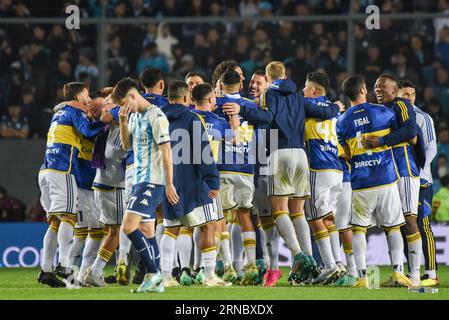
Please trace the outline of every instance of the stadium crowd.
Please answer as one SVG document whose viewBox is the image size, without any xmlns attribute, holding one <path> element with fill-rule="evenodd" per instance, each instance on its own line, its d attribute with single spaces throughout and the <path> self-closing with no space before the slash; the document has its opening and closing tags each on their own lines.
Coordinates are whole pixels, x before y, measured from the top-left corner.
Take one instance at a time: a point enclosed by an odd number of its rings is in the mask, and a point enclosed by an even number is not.
<svg viewBox="0 0 449 320">
<path fill-rule="evenodd" d="M 241 24 L 224 23 L 186 24 L 152 24 L 127 26 L 107 25 L 107 84 L 113 84 L 126 75 L 136 77 L 146 67 L 158 67 L 172 78 L 182 79 L 189 71 L 199 71 L 209 78 L 215 66 L 224 59 L 233 59 L 240 63 L 248 82 L 252 73 L 274 59 L 283 61 L 296 84 L 302 85 L 308 72 L 322 69 L 330 76 L 332 91 L 329 98 L 344 98 L 339 94 L 342 80 L 348 76 L 346 51 L 347 35 L 345 23 L 294 23 L 290 22 L 256 23 L 249 19 Z M 62 84 L 72 81 L 87 82 L 93 90 L 98 87 L 99 69 L 97 62 L 97 38 L 95 25 L 82 25 L 81 30 L 68 30 L 62 25 L 8 24 L 0 23 L 0 139 L 44 138 L 49 125 L 53 106 L 62 99 Z M 386 72 L 413 80 L 418 86 L 418 105 L 434 118 L 438 141 L 438 152 L 433 169 L 433 175 L 437 179 L 449 174 L 449 19 L 439 19 L 396 21 L 381 20 L 381 30 L 368 31 L 362 23 L 355 26 L 356 48 L 356 71 L 366 77 L 367 83 L 372 89 L 377 75 Z M 220 1 L 216 0 L 101 0 L 47 1 L 49 5 L 42 5 L 43 1 L 19 0 L 0 0 L 0 17 L 52 17 L 65 16 L 65 7 L 70 4 L 79 5 L 83 17 L 97 17 L 102 15 L 102 5 L 106 6 L 106 17 L 164 17 L 179 16 L 202 17 L 254 16 L 332 14 L 348 13 L 350 0 L 279 0 L 275 1 L 243 0 Z M 364 0 L 354 2 L 354 12 L 364 12 L 366 5 L 378 4 L 382 13 L 423 12 L 449 12 L 449 1 Z"/>
</svg>

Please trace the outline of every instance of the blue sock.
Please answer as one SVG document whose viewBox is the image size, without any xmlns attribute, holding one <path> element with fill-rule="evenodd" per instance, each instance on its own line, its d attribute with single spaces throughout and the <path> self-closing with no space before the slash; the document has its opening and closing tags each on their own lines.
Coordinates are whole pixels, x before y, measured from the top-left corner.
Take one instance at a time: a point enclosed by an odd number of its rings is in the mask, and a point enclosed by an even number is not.
<svg viewBox="0 0 449 320">
<path fill-rule="evenodd" d="M 152 238 L 147 238 L 147 241 L 151 251 L 152 255 L 154 258 L 155 265 L 158 270 L 160 270 L 160 252 L 158 247 L 156 238 L 154 237 Z"/>
<path fill-rule="evenodd" d="M 138 252 L 143 263 L 144 263 L 145 267 L 147 273 L 157 273 L 158 269 L 155 264 L 154 257 L 153 253 L 151 249 L 148 241 L 144 234 L 139 230 L 137 229 L 131 233 L 127 235 Z"/>
</svg>

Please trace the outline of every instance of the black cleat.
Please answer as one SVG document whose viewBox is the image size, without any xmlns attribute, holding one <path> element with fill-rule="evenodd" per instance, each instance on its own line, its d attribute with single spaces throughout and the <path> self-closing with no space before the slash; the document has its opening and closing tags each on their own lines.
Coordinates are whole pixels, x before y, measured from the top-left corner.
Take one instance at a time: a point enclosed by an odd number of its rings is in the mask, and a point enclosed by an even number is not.
<svg viewBox="0 0 449 320">
<path fill-rule="evenodd" d="M 66 284 L 57 277 L 54 273 L 50 272 L 45 272 L 41 270 L 38 276 L 38 282 L 42 284 L 45 284 L 53 288 L 59 288 L 66 287 Z"/>
<path fill-rule="evenodd" d="M 55 275 L 60 277 L 64 279 L 68 279 L 70 277 L 74 274 L 73 270 L 71 268 L 63 267 L 59 264 L 58 264 L 55 269 L 54 271 Z"/>
<path fill-rule="evenodd" d="M 181 271 L 182 270 L 178 267 L 176 267 L 172 269 L 172 277 L 175 279 L 179 278 Z"/>
<path fill-rule="evenodd" d="M 116 284 L 117 282 L 116 275 L 111 275 L 104 278 L 105 283 L 110 284 Z"/>
<path fill-rule="evenodd" d="M 138 265 L 132 281 L 133 284 L 138 284 L 140 285 L 143 281 L 145 274 L 145 267 L 142 261 L 140 261 Z"/>
</svg>

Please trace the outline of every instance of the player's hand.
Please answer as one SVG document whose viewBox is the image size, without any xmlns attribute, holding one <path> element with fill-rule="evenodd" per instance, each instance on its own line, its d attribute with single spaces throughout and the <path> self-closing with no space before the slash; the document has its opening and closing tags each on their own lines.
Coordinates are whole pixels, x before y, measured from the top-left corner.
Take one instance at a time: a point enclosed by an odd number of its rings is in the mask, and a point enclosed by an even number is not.
<svg viewBox="0 0 449 320">
<path fill-rule="evenodd" d="M 131 112 L 131 105 L 128 103 L 126 103 L 122 106 L 121 107 L 119 113 L 119 121 L 122 123 L 127 123 L 128 121 L 129 115 Z"/>
<path fill-rule="evenodd" d="M 212 199 L 214 199 L 218 197 L 219 191 L 217 190 L 211 190 L 208 195 L 210 195 L 208 196 Z"/>
<path fill-rule="evenodd" d="M 232 102 L 227 102 L 229 103 L 225 103 L 222 107 L 224 113 L 229 116 L 240 113 L 240 105 L 236 103 Z"/>
<path fill-rule="evenodd" d="M 171 205 L 175 205 L 179 203 L 179 197 L 176 191 L 176 189 L 172 182 L 171 184 L 166 184 L 165 188 L 166 196 L 168 200 Z"/>
<path fill-rule="evenodd" d="M 230 126 L 232 129 L 236 129 L 240 127 L 240 120 L 238 115 L 236 114 L 233 115 L 229 117 L 229 122 Z"/>
<path fill-rule="evenodd" d="M 368 136 L 363 139 L 362 138 L 362 143 L 364 147 L 369 148 L 375 148 L 380 146 L 380 141 L 379 137 L 375 136 Z"/>
<path fill-rule="evenodd" d="M 339 112 L 344 112 L 345 110 L 345 106 L 342 102 L 338 100 L 339 101 L 335 101 L 334 104 L 336 104 L 339 108 Z"/>
</svg>

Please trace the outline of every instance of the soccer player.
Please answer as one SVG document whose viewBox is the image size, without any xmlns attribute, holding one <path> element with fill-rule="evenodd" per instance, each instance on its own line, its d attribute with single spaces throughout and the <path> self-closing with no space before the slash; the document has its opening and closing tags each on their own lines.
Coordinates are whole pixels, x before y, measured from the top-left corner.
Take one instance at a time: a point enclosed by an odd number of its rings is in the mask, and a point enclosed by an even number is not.
<svg viewBox="0 0 449 320">
<path fill-rule="evenodd" d="M 66 101 L 77 101 L 78 108 L 67 104 L 53 115 L 48 135 L 44 163 L 39 174 L 39 184 L 41 189 L 43 206 L 47 214 L 50 225 L 44 238 L 44 256 L 42 268 L 38 278 L 38 282 L 50 285 L 62 286 L 60 282 L 56 282 L 52 268 L 52 262 L 57 244 L 59 247 L 59 263 L 55 270 L 56 275 L 66 278 L 73 273 L 69 265 L 71 243 L 73 239 L 73 229 L 76 223 L 77 205 L 77 187 L 73 172 L 76 168 L 79 149 L 79 135 L 89 138 L 94 137 L 103 130 L 104 123 L 100 121 L 89 121 L 87 106 L 90 102 L 88 87 L 84 84 L 74 82 L 63 85 L 63 96 Z M 60 220 L 59 229 L 56 221 Z"/>
<path fill-rule="evenodd" d="M 398 94 L 400 98 L 408 99 L 414 107 L 416 114 L 416 121 L 419 128 L 421 129 L 425 146 L 426 160 L 424 168 L 420 172 L 420 184 L 418 214 L 418 225 L 422 239 L 423 249 L 423 253 L 425 261 L 425 272 L 421 279 L 421 286 L 433 286 L 438 285 L 438 278 L 436 272 L 437 265 L 436 260 L 435 241 L 429 218 L 431 214 L 433 194 L 433 180 L 431 172 L 431 164 L 437 153 L 436 136 L 433 119 L 427 113 L 415 106 L 416 94 L 416 87 L 411 81 L 403 80 L 399 82 L 399 90 Z"/>
<path fill-rule="evenodd" d="M 231 117 L 229 124 L 225 119 L 212 112 L 216 105 L 216 97 L 213 88 L 210 84 L 205 83 L 196 86 L 192 91 L 192 95 L 195 105 L 195 112 L 205 124 L 207 133 L 209 137 L 213 155 L 215 160 L 218 161 L 220 154 L 220 148 L 224 148 L 225 142 L 231 143 L 237 139 L 235 137 L 239 135 L 240 120 L 236 117 Z M 220 252 L 223 259 L 224 267 L 224 273 L 222 279 L 228 282 L 233 282 L 237 279 L 237 275 L 232 265 L 232 260 L 230 246 L 230 235 L 226 228 L 226 221 L 222 215 L 216 223 L 216 230 L 215 234 L 218 234 L 220 246 L 218 245 L 216 236 L 216 241 L 217 253 Z M 218 199 L 218 204 L 221 199 Z"/>
<path fill-rule="evenodd" d="M 146 268 L 146 274 L 142 283 L 135 292 L 160 292 L 164 291 L 162 275 L 159 269 L 159 249 L 154 234 L 154 221 L 156 217 L 156 208 L 163 198 L 164 184 L 166 197 L 171 204 L 175 205 L 180 201 L 173 183 L 173 167 L 170 143 L 169 125 L 166 117 L 161 110 L 147 101 L 138 91 L 136 82 L 129 78 L 125 78 L 117 83 L 112 94 L 112 98 L 115 104 L 122 106 L 119 113 L 120 137 L 122 148 L 127 151 L 131 148 L 131 142 L 134 153 L 134 170 L 132 195 L 123 219 L 123 230 L 138 252 Z M 149 225 L 148 231 L 145 235 L 139 230 L 139 226 L 143 221 L 147 221 Z"/>
<path fill-rule="evenodd" d="M 337 116 L 333 118 L 324 120 L 315 118 L 307 118 L 305 125 L 305 139 L 308 153 L 310 170 L 311 198 L 306 200 L 305 207 L 306 215 L 324 263 L 324 268 L 313 283 L 329 284 L 337 280 L 345 270 L 340 258 L 340 245 L 339 236 L 334 219 L 337 207 L 337 198 L 341 192 L 342 184 L 342 170 L 338 155 L 338 145 L 336 133 Z M 307 74 L 307 78 L 303 92 L 306 99 L 316 105 L 328 106 L 332 104 L 325 96 L 330 83 L 327 75 L 321 72 L 312 72 Z M 307 254 L 312 255 L 312 248 L 309 228 L 304 223 L 303 202 L 297 204 L 296 212 L 298 224 L 295 228 L 297 232 L 301 247 Z"/>
<path fill-rule="evenodd" d="M 206 81 L 203 75 L 199 73 L 195 72 L 189 72 L 185 77 L 185 82 L 187 83 L 189 90 L 190 95 L 189 100 L 189 109 L 195 109 L 195 104 L 192 95 L 192 91 L 198 84 L 202 84 L 206 82 Z"/>
<path fill-rule="evenodd" d="M 260 108 L 253 108 L 241 107 L 235 104 L 222 107 L 227 115 L 238 114 L 247 119 L 256 123 L 265 123 L 272 129 L 277 130 L 278 136 L 278 147 L 269 155 L 269 166 L 268 193 L 274 219 L 280 233 L 290 250 L 294 260 L 290 279 L 308 278 L 316 263 L 312 257 L 303 253 L 296 236 L 294 225 L 289 216 L 289 198 L 304 199 L 310 196 L 309 173 L 308 163 L 305 151 L 304 140 L 304 128 L 305 116 L 326 119 L 336 116 L 340 110 L 344 110 L 344 106 L 340 103 L 329 106 L 315 106 L 305 100 L 297 91 L 296 85 L 291 80 L 286 80 L 285 67 L 281 62 L 274 61 L 266 66 L 266 76 L 270 84 L 266 93 L 261 96 Z"/>
<path fill-rule="evenodd" d="M 243 72 L 243 71 L 236 61 L 232 60 L 225 60 L 220 63 L 214 70 L 212 77 L 212 84 L 214 88 L 216 93 L 221 93 L 220 80 L 221 77 L 225 72 L 230 71 L 234 71 L 238 73 L 240 78 L 240 83 L 239 92 L 243 90 L 244 89 L 243 82 L 245 79 Z"/>
<path fill-rule="evenodd" d="M 112 120 L 110 124 L 109 130 L 106 135 L 106 139 L 104 149 L 104 162 L 97 168 L 93 185 L 95 200 L 99 207 L 100 211 L 100 215 L 99 220 L 101 224 L 108 227 L 108 233 L 105 238 L 91 267 L 85 265 L 80 270 L 78 280 L 82 280 L 84 284 L 97 287 L 102 287 L 106 285 L 103 276 L 103 271 L 106 265 L 113 255 L 119 244 L 119 235 L 124 213 L 125 202 L 124 197 L 124 190 L 125 172 L 122 166 L 126 160 L 126 153 L 122 148 L 120 138 L 120 129 L 117 121 Z M 117 280 L 119 284 L 127 285 L 129 281 L 129 276 L 124 272 L 119 272 L 119 268 L 117 268 Z M 120 258 L 118 266 L 125 264 L 123 258 Z M 108 96 L 105 103 L 112 102 Z M 109 108 L 116 105 L 109 103 Z M 96 144 L 101 144 L 98 139 Z"/>
<path fill-rule="evenodd" d="M 254 125 L 250 122 L 243 118 L 240 125 L 240 142 L 236 145 L 226 143 L 222 151 L 222 158 L 218 165 L 218 169 L 220 173 L 220 196 L 224 212 L 233 209 L 237 209 L 237 216 L 241 229 L 243 244 L 246 256 L 247 264 L 244 268 L 245 276 L 244 274 L 243 283 L 248 284 L 252 284 L 256 281 L 258 274 L 258 269 L 256 265 L 256 233 L 251 218 L 252 203 L 254 194 L 254 159 L 252 159 L 255 142 Z M 239 117 L 235 115 L 229 117 L 224 114 L 222 110 L 223 105 L 227 103 L 234 103 L 252 108 L 257 108 L 257 105 L 251 100 L 243 98 L 239 95 L 240 85 L 240 75 L 235 71 L 230 70 L 224 73 L 220 79 L 221 92 L 225 95 L 217 97 L 217 108 L 214 112 L 218 115 L 230 120 L 234 117 Z M 239 272 L 242 266 L 237 264 L 235 260 L 235 270 Z"/>
<path fill-rule="evenodd" d="M 367 90 L 363 78 L 359 76 L 354 76 L 345 80 L 342 85 L 342 89 L 351 102 L 351 107 L 337 120 L 337 133 L 340 144 L 344 148 L 346 156 L 350 159 L 351 169 L 352 201 L 352 214 L 351 223 L 354 232 L 353 239 L 353 248 L 358 274 L 358 278 L 353 287 L 365 288 L 369 287 L 366 269 L 366 232 L 375 222 L 387 231 L 388 244 L 393 266 L 393 275 L 394 283 L 399 285 L 411 285 L 410 280 L 402 274 L 403 256 L 403 239 L 399 227 L 405 224 L 405 220 L 401 210 L 400 198 L 397 183 L 399 176 L 396 170 L 392 148 L 388 146 L 377 147 L 370 149 L 363 146 L 362 141 L 368 136 L 382 137 L 388 135 L 391 131 L 396 129 L 397 124 L 394 112 L 384 106 L 367 103 Z"/>
<path fill-rule="evenodd" d="M 268 87 L 268 83 L 263 70 L 256 70 L 253 74 L 250 81 L 248 91 L 248 97 L 253 100 L 257 103 L 259 103 L 259 99 L 262 94 Z"/>
<path fill-rule="evenodd" d="M 398 84 L 395 77 L 388 75 L 381 75 L 377 80 L 375 86 L 375 92 L 378 102 L 385 105 L 391 109 L 396 113 L 396 121 L 398 121 L 398 129 L 383 137 L 367 136 L 364 142 L 365 147 L 374 148 L 385 146 L 389 146 L 393 147 L 394 158 L 401 178 L 398 184 L 398 187 L 400 192 L 403 212 L 406 219 L 406 230 L 408 246 L 408 260 L 410 267 L 410 273 L 411 279 L 415 285 L 419 285 L 420 281 L 420 264 L 422 252 L 422 241 L 417 222 L 420 182 L 419 178 L 420 170 L 417 164 L 417 159 L 413 151 L 413 146 L 417 141 L 417 135 L 416 114 L 409 100 L 398 97 Z M 386 284 L 391 284 L 393 279 Z"/>
<path fill-rule="evenodd" d="M 171 265 L 175 248 L 175 240 L 179 227 L 199 227 L 201 232 L 200 246 L 202 253 L 202 262 L 205 272 L 204 286 L 225 286 L 230 284 L 218 278 L 214 273 L 216 258 L 216 252 L 214 234 L 214 223 L 219 214 L 218 209 L 212 200 L 217 197 L 220 186 L 219 174 L 211 152 L 210 144 L 201 119 L 187 108 L 189 97 L 188 85 L 180 81 L 175 81 L 169 85 L 168 94 L 170 104 L 163 107 L 162 111 L 166 114 L 170 124 L 170 132 L 172 136 L 172 148 L 176 151 L 174 159 L 174 183 L 179 193 L 179 205 L 164 200 L 164 225 L 166 229 L 164 236 L 161 242 L 164 279 L 171 280 Z"/>
</svg>

